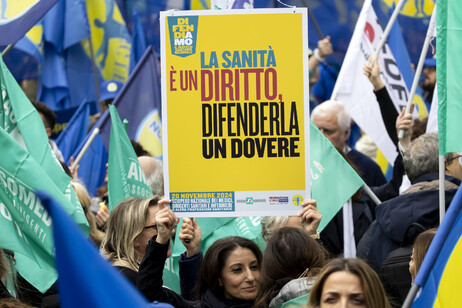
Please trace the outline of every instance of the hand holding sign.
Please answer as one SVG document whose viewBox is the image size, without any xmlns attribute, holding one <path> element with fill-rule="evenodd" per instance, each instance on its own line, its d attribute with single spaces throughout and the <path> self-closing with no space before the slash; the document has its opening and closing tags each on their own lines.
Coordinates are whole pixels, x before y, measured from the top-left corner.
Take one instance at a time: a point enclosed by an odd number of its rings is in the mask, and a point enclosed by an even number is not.
<svg viewBox="0 0 462 308">
<path fill-rule="evenodd" d="M 202 234 L 201 230 L 194 217 L 192 220 L 188 217 L 183 218 L 183 222 L 179 236 L 179 238 L 187 249 L 186 254 L 187 257 L 191 257 L 195 255 L 200 252 L 200 248 L 202 240 Z"/>
<path fill-rule="evenodd" d="M 166 244 L 171 238 L 173 234 L 178 220 L 176 216 L 170 208 L 165 206 L 167 204 L 172 202 L 168 199 L 164 199 L 158 202 L 159 210 L 156 214 L 155 218 L 157 227 L 158 234 L 156 240 L 159 244 Z"/>
<path fill-rule="evenodd" d="M 317 208 L 315 200 L 310 200 L 310 199 L 305 201 L 302 205 L 303 209 L 299 212 L 298 217 L 299 215 L 302 225 L 303 229 L 310 235 L 315 235 L 321 220 L 322 216 L 320 212 Z"/>
</svg>

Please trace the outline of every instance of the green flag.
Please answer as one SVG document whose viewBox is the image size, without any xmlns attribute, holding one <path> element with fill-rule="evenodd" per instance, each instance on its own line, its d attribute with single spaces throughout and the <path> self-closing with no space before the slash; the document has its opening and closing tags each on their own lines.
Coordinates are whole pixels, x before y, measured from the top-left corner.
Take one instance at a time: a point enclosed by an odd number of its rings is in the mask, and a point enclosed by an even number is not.
<svg viewBox="0 0 462 308">
<path fill-rule="evenodd" d="M 67 198 L 66 204 L 68 212 L 74 220 L 88 231 L 88 224 L 78 200 L 70 184 L 70 178 L 65 173 L 58 161 L 53 155 L 43 123 L 39 115 L 5 65 L 0 57 L 0 85 L 1 89 L 0 118 L 0 129 L 4 135 L 3 138 L 9 137 L 8 145 L 15 149 L 12 153 L 17 153 L 17 146 L 29 156 L 28 160 L 32 159 L 36 164 L 31 172 L 25 179 L 18 178 L 26 183 L 31 175 L 36 171 L 48 177 L 42 181 L 49 184 L 61 195 Z M 15 258 L 18 271 L 32 284 L 40 290 L 46 290 L 56 279 L 55 271 L 44 270 L 40 262 L 49 262 L 41 259 L 42 255 L 36 255 L 36 258 L 25 257 L 25 254 L 17 254 Z M 2 147 L 2 161 L 0 165 L 4 166 L 5 170 L 12 170 L 22 164 L 22 161 L 9 161 L 13 164 L 8 166 L 7 149 Z M 6 209 L 12 200 L 6 192 L 1 199 Z M 9 235 L 7 240 L 12 240 L 19 235 L 15 233 L 1 233 Z M 1 236 L 0 245 L 4 246 L 7 241 L 6 236 Z M 32 202 L 32 196 L 29 192 L 24 202 Z M 28 251 L 38 249 L 32 241 Z M 16 222 L 16 229 L 24 228 L 24 226 Z M 28 187 L 33 190 L 37 188 L 35 184 Z M 41 213 L 42 209 L 38 206 L 37 213 Z M 21 223 L 32 223 L 26 220 Z M 17 175 L 12 173 L 17 180 Z M 31 204 L 32 210 L 36 210 Z M 10 228 L 8 232 L 13 232 Z M 20 246 L 16 245 L 16 250 Z M 48 250 L 50 247 L 45 246 Z M 15 182 L 11 179 L 11 183 Z"/>
<path fill-rule="evenodd" d="M 460 56 L 462 53 L 461 29 L 462 25 L 462 7 L 460 1 L 452 0 L 439 0 L 436 7 L 437 13 L 436 44 L 438 105 L 439 154 L 443 155 L 450 152 L 462 152 L 462 141 L 459 135 L 462 131 L 462 85 L 460 81 L 460 75 L 462 68 L 462 59 Z"/>
<path fill-rule="evenodd" d="M 147 183 L 145 175 L 140 165 L 129 138 L 118 114 L 115 106 L 110 105 L 109 108 L 111 119 L 111 128 L 109 152 L 108 165 L 108 187 L 109 209 L 111 211 L 121 202 L 126 199 L 131 197 L 140 198 L 147 198 L 152 196 L 151 190 Z"/>
<path fill-rule="evenodd" d="M 47 174 L 25 149 L 20 146 L 5 130 L 0 129 L 0 147 L 2 151 L 2 158 L 0 162 L 0 230 L 0 247 L 14 251 L 18 272 L 27 280 L 42 292 L 46 291 L 56 279 L 53 259 L 54 247 L 52 237 L 51 220 L 34 191 L 41 190 L 51 195 L 62 204 L 67 213 L 73 216 L 84 215 L 81 205 L 76 206 L 69 201 L 71 190 L 63 194 Z"/>
<path fill-rule="evenodd" d="M 348 163 L 344 159 L 331 143 L 310 120 L 310 151 L 311 167 L 310 165 L 312 199 L 317 200 L 317 206 L 322 215 L 322 219 L 318 229 L 321 232 L 343 206 L 351 197 L 364 183 L 360 177 Z"/>
</svg>

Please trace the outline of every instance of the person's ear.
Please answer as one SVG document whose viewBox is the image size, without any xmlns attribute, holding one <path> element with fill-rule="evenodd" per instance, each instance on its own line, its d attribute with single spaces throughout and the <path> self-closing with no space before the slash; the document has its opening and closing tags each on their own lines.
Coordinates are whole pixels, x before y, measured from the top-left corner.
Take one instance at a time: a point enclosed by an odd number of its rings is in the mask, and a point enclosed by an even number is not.
<svg viewBox="0 0 462 308">
<path fill-rule="evenodd" d="M 220 277 L 219 279 L 218 283 L 219 281 L 219 286 L 222 287 L 223 285 L 222 280 Z"/>
<path fill-rule="evenodd" d="M 51 128 L 46 128 L 46 130 L 48 138 L 50 138 L 52 132 Z"/>
</svg>

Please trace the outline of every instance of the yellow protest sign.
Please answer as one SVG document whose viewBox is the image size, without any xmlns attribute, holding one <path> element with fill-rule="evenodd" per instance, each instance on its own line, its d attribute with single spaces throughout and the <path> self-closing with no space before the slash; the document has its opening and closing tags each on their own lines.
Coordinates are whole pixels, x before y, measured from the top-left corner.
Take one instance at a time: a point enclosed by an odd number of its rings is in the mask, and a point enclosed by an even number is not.
<svg viewBox="0 0 462 308">
<path fill-rule="evenodd" d="M 172 209 L 181 216 L 251 216 L 293 214 L 299 210 L 304 196 L 308 196 L 309 176 L 305 166 L 309 166 L 309 124 L 309 115 L 307 25 L 306 9 L 275 9 L 271 10 L 257 10 L 166 12 L 161 13 L 161 42 L 163 113 L 165 191 L 172 200 Z"/>
</svg>

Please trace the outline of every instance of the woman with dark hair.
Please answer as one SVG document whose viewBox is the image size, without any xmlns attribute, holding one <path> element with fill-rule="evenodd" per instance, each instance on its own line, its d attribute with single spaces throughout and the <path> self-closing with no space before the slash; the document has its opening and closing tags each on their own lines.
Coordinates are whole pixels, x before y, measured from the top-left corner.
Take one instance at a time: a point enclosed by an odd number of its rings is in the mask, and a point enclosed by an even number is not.
<svg viewBox="0 0 462 308">
<path fill-rule="evenodd" d="M 325 264 L 326 252 L 317 242 L 304 231 L 298 228 L 288 227 L 284 227 L 277 230 L 270 239 L 265 250 L 261 269 L 260 282 L 255 303 L 255 307 L 281 307 L 282 304 L 290 300 L 309 293 L 316 276 Z"/>
<path fill-rule="evenodd" d="M 192 301 L 185 300 L 182 296 L 169 289 L 162 286 L 162 275 L 172 231 L 175 226 L 176 216 L 170 209 L 166 208 L 157 212 L 156 221 L 158 234 L 149 240 L 144 257 L 139 268 L 137 286 L 149 301 L 157 301 L 169 303 L 177 307 L 253 307 L 260 275 L 260 266 L 262 258 L 261 252 L 257 245 L 248 239 L 237 237 L 228 237 L 216 241 L 208 250 L 201 265 L 198 283 L 198 300 Z"/>
<path fill-rule="evenodd" d="M 314 284 L 311 290 L 308 303 L 308 308 L 343 307 L 387 308 L 391 307 L 386 297 L 385 291 L 379 278 L 375 271 L 363 261 L 359 259 L 344 259 L 338 258 L 330 261 L 322 270 Z"/>
</svg>

